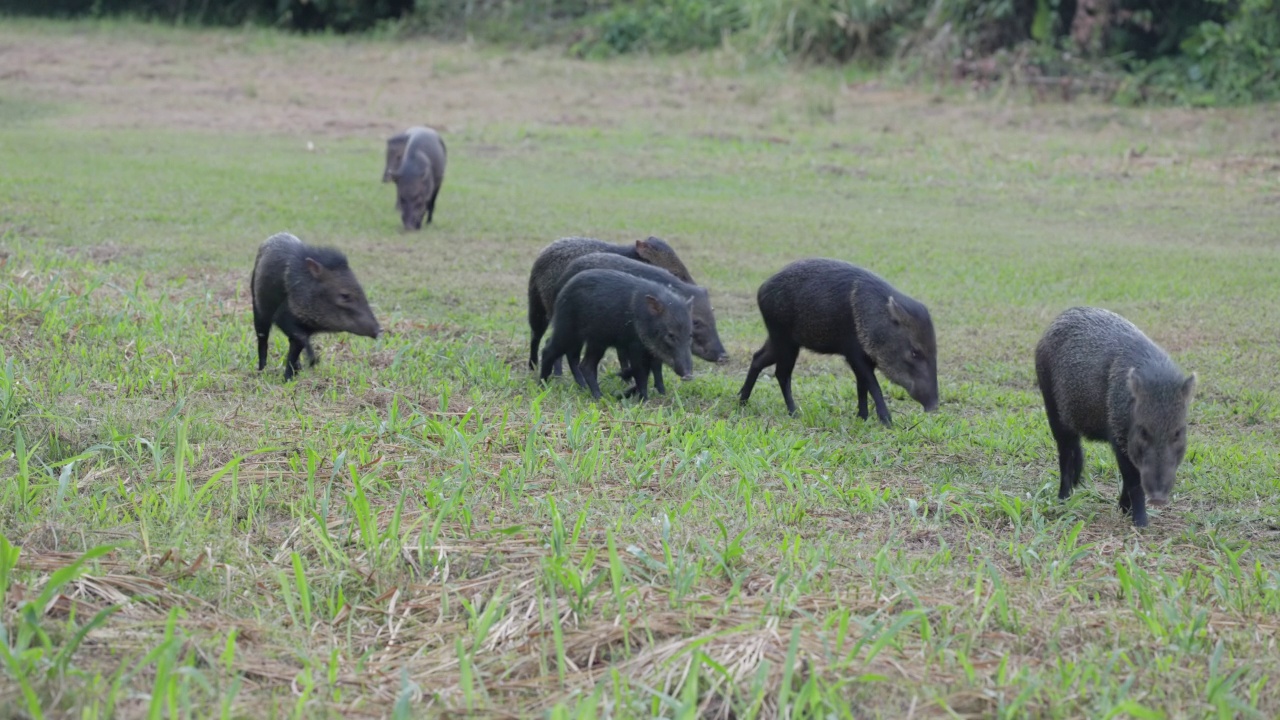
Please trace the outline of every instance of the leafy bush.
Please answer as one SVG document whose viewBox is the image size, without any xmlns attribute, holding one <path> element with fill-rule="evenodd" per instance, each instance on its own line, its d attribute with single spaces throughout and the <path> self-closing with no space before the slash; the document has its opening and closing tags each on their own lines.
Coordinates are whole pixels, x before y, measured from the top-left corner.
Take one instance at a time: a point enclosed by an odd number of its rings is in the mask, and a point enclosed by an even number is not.
<svg viewBox="0 0 1280 720">
<path fill-rule="evenodd" d="M 1166 63 L 1167 70 L 1155 77 L 1156 85 L 1170 91 L 1181 102 L 1204 105 L 1231 104 L 1280 99 L 1280 0 L 1242 0 L 1227 22 L 1202 21 L 1191 36 L 1181 43 L 1181 53 Z"/>
<path fill-rule="evenodd" d="M 596 56 L 640 51 L 661 52 L 677 52 L 715 47 L 727 36 L 742 29 L 744 25 L 739 0 L 634 0 L 630 2 L 619 2 L 595 17 L 588 25 L 586 37 L 575 45 L 574 50 L 579 55 Z"/>
</svg>

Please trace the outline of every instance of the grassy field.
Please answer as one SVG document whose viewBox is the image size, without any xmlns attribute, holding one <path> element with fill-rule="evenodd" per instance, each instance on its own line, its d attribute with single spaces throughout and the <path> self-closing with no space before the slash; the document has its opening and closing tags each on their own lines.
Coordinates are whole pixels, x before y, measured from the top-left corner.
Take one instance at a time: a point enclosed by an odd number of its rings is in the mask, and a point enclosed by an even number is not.
<svg viewBox="0 0 1280 720">
<path fill-rule="evenodd" d="M 1280 114 L 1274 106 L 1217 112 L 1030 103 L 1019 95 L 974 98 L 968 88 L 907 88 L 851 73 L 749 68 L 730 55 L 593 63 L 472 46 L 8 21 L 0 27 L 0 543 L 0 717 L 744 717 L 1277 718 L 1280 710 Z M 668 239 L 712 296 L 731 360 L 641 405 L 616 399 L 623 382 L 611 376 L 600 403 L 565 380 L 540 386 L 528 370 L 524 296 L 529 264 L 547 242 L 576 233 L 623 242 L 653 234 Z M 1086 446 L 1086 488 L 1059 503 L 1057 460 L 1034 381 L 1032 347 L 1051 318 L 1075 304 L 1106 306 L 1130 318 L 1201 378 L 1174 501 L 1139 532 L 1117 511 L 1118 471 L 1107 447 Z M 735 395 L 763 335 L 754 288 L 788 261 L 809 255 L 841 258 L 869 267 L 929 306 L 938 330 L 941 409 L 932 415 L 885 383 L 894 428 L 857 420 L 853 376 L 839 359 L 802 354 L 794 385 L 800 414 L 789 418 L 770 375 L 741 409 Z M 388 334 L 378 340 L 321 335 L 319 366 L 283 384 L 284 339 L 275 334 L 268 373 L 257 374 L 247 283 L 257 243 L 280 229 L 346 250 Z M 433 226 L 401 234 L 391 187 L 379 184 L 384 137 L 417 122 L 444 128 L 451 160 Z"/>
</svg>

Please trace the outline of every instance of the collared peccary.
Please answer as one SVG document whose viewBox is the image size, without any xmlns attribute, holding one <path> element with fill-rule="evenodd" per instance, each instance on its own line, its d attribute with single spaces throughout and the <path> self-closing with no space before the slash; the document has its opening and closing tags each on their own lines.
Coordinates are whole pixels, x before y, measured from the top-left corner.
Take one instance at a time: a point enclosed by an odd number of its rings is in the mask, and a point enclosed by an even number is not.
<svg viewBox="0 0 1280 720">
<path fill-rule="evenodd" d="M 396 209 L 401 213 L 403 227 L 407 230 L 420 230 L 425 216 L 427 224 L 431 222 L 437 197 L 443 181 L 447 156 L 445 144 L 437 132 L 431 128 L 415 126 L 387 140 L 386 161 L 382 183 L 394 181 L 397 187 Z"/>
<path fill-rule="evenodd" d="M 576 275 L 589 269 L 613 269 L 660 284 L 691 301 L 692 337 L 692 354 L 710 362 L 727 362 L 728 356 L 718 335 L 715 319 L 708 292 L 705 288 L 682 281 L 665 269 L 613 253 L 591 253 L 574 259 L 562 273 L 553 291 L 553 295 Z M 660 393 L 665 392 L 660 363 L 652 367 L 655 389 Z M 624 364 L 623 379 L 630 379 L 634 373 Z M 625 358 L 619 358 L 625 364 Z"/>
<path fill-rule="evenodd" d="M 776 376 L 789 413 L 797 412 L 791 391 L 791 377 L 800 349 L 844 356 L 853 371 L 857 382 L 859 418 L 868 419 L 867 394 L 871 394 L 879 421 L 890 426 L 891 418 L 874 372 L 878 367 L 889 380 L 901 386 L 930 413 L 938 406 L 935 333 L 929 312 L 923 304 L 901 293 L 876 274 L 843 261 L 824 259 L 807 259 L 791 263 L 761 285 L 756 296 L 769 336 L 762 347 L 753 357 L 745 382 L 739 393 L 740 402 L 746 404 L 761 370 L 776 363 Z"/>
<path fill-rule="evenodd" d="M 1185 455 L 1187 415 L 1196 384 L 1196 375 L 1185 376 L 1166 353 L 1127 319 L 1099 308 L 1078 307 L 1067 310 L 1054 320 L 1036 347 L 1035 364 L 1049 425 L 1059 450 L 1060 480 L 1059 499 L 1066 499 L 1080 482 L 1084 459 L 1080 438 L 1110 442 L 1123 480 L 1118 505 L 1139 527 L 1148 525 L 1147 502 L 1160 507 L 1168 502 L 1177 468 Z"/>
<path fill-rule="evenodd" d="M 635 372 L 635 393 L 643 400 L 647 398 L 648 373 L 655 362 L 664 362 L 685 380 L 692 377 L 690 302 L 662 285 L 616 270 L 595 269 L 579 273 L 560 290 L 554 307 L 552 335 L 543 352 L 540 377 L 544 381 L 550 376 L 554 362 L 564 356 L 576 380 L 590 389 L 594 398 L 602 397 L 597 380 L 598 365 L 608 347 L 616 349 L 620 357 L 626 357 Z"/>
<path fill-rule="evenodd" d="M 342 253 L 334 249 L 309 247 L 289 233 L 277 233 L 263 242 L 258 250 L 251 278 L 252 299 L 255 330 L 258 338 L 259 372 L 265 367 L 269 335 L 273 322 L 288 337 L 290 345 L 285 370 L 285 380 L 291 380 L 300 369 L 300 355 L 305 349 L 310 366 L 317 360 L 310 339 L 313 334 L 324 332 L 347 332 L 373 338 L 379 336 L 380 328 L 360 285 Z"/>
<path fill-rule="evenodd" d="M 574 259 L 587 254 L 602 252 L 616 254 L 664 268 L 684 282 L 693 283 L 689 272 L 672 248 L 664 241 L 656 237 L 638 240 L 632 245 L 617 245 L 591 238 L 571 237 L 558 240 L 545 247 L 536 258 L 531 271 L 528 289 L 528 320 L 532 333 L 529 368 L 537 369 L 539 344 L 548 327 L 555 302 L 560 275 Z"/>
</svg>

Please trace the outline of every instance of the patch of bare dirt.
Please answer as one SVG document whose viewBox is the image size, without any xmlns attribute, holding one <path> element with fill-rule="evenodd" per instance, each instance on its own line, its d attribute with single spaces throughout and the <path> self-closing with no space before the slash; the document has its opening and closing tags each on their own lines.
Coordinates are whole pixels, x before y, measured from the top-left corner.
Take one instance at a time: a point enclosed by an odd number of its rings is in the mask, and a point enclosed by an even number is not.
<svg viewBox="0 0 1280 720">
<path fill-rule="evenodd" d="M 264 46 L 259 33 L 213 32 L 160 33 L 135 37 L 113 33 L 26 30 L 0 32 L 0 66 L 11 68 L 3 77 L 10 89 L 42 101 L 94 108 L 92 113 L 67 115 L 60 121 L 87 127 L 159 128 L 338 136 L 380 134 L 399 130 L 408 122 L 424 122 L 452 132 L 474 125 L 531 124 L 607 127 L 622 124 L 639 111 L 649 118 L 699 117 L 703 113 L 767 121 L 773 109 L 769 101 L 748 109 L 735 104 L 732 81 L 634 63 L 616 64 L 586 63 L 546 52 L 497 57 L 465 45 L 417 41 L 371 43 L 314 41 L 284 35 Z"/>
<path fill-rule="evenodd" d="M 142 253 L 140 249 L 123 246 L 115 243 L 106 243 L 97 245 L 70 247 L 66 248 L 65 252 L 70 255 L 85 258 L 98 265 L 105 265 L 127 257 L 137 256 Z"/>
<path fill-rule="evenodd" d="M 77 108 L 55 121 L 72 127 L 153 128 L 331 137 L 385 135 L 412 123 L 429 123 L 447 132 L 490 126 L 556 126 L 619 127 L 634 123 L 733 141 L 790 143 L 784 128 L 808 123 L 845 142 L 848 132 L 875 128 L 884 132 L 914 133 L 920 145 L 939 133 L 956 136 L 1022 136 L 1024 141 L 1067 132 L 1078 135 L 1082 149 L 1123 138 L 1165 145 L 1150 156 L 1192 153 L 1205 138 L 1218 138 L 1229 164 L 1274 177 L 1277 159 L 1238 151 L 1268 146 L 1280 132 L 1277 114 L 1244 110 L 1123 109 L 1087 102 L 1042 106 L 984 101 L 981 97 L 944 97 L 907 88 L 884 88 L 878 83 L 832 88 L 819 73 L 787 72 L 773 79 L 740 75 L 717 58 L 644 58 L 591 63 L 565 57 L 554 50 L 512 53 L 425 40 L 379 41 L 316 39 L 249 31 L 73 30 L 53 26 L 0 29 L 0 88 L 7 94 Z M 817 97 L 832 108 L 821 121 L 805 120 L 805 110 Z M 489 142 L 482 153 L 510 152 L 506 145 Z"/>
</svg>

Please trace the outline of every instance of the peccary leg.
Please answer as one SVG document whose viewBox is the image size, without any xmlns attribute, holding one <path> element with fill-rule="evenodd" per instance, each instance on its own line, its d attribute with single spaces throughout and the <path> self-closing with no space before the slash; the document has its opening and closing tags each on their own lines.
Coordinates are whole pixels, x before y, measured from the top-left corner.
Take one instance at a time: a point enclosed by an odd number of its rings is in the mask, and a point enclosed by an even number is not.
<svg viewBox="0 0 1280 720">
<path fill-rule="evenodd" d="M 1055 432 L 1055 437 L 1059 453 L 1060 479 L 1059 499 L 1065 500 L 1073 493 L 1073 488 L 1081 483 L 1081 477 L 1084 456 L 1079 436 L 1068 433 L 1059 434 Z"/>
<path fill-rule="evenodd" d="M 633 370 L 635 385 L 626 391 L 625 397 L 638 396 L 641 401 L 647 400 L 647 390 L 650 368 L 649 364 L 651 359 L 646 351 L 639 351 L 632 354 L 630 366 Z M 655 377 L 660 377 L 660 363 L 653 366 Z"/>
<path fill-rule="evenodd" d="M 1113 445 L 1122 478 L 1122 486 L 1119 499 L 1119 505 L 1123 513 L 1132 515 L 1134 526 L 1139 527 L 1144 527 L 1148 525 L 1148 517 L 1145 504 L 1145 495 L 1140 483 L 1140 474 L 1137 468 L 1123 451 Z"/>
<path fill-rule="evenodd" d="M 313 351 L 309 350 L 310 342 L 310 332 L 301 326 L 295 316 L 291 313 L 286 305 L 282 305 L 275 314 L 275 323 L 289 339 L 290 346 L 286 360 L 285 381 L 291 380 L 301 368 L 300 356 L 303 351 L 307 349 L 309 357 L 313 357 Z"/>
<path fill-rule="evenodd" d="M 435 205 L 439 190 L 439 186 L 437 185 L 435 190 L 427 203 L 427 224 L 430 224 L 432 219 Z"/>
<path fill-rule="evenodd" d="M 1080 484 L 1084 457 L 1079 435 L 1062 426 L 1058 419 L 1056 407 L 1049 408 L 1051 400 L 1046 402 L 1050 428 L 1056 442 L 1059 454 L 1060 477 L 1059 500 L 1066 500 L 1072 493 L 1074 487 Z"/>
<path fill-rule="evenodd" d="M 586 350 L 579 368 L 583 378 L 595 399 L 600 399 L 602 395 L 598 383 L 598 366 L 607 348 L 598 346 L 588 343 Z"/>
<path fill-rule="evenodd" d="M 1060 479 L 1059 500 L 1066 500 L 1072 493 L 1074 487 L 1080 484 L 1084 458 L 1079 435 L 1063 425 L 1060 420 L 1060 415 L 1047 369 L 1043 369 L 1038 366 L 1037 368 L 1049 426 L 1059 452 Z"/>
<path fill-rule="evenodd" d="M 538 369 L 539 344 L 549 325 L 549 320 L 547 310 L 542 304 L 541 298 L 531 286 L 528 293 L 528 320 L 532 335 L 530 347 L 529 368 L 533 370 Z"/>
<path fill-rule="evenodd" d="M 255 309 L 254 324 L 258 342 L 258 371 L 261 372 L 265 367 L 269 346 L 269 335 L 272 323 L 271 316 L 264 313 L 260 315 Z"/>
<path fill-rule="evenodd" d="M 563 352 L 558 345 L 556 336 L 554 334 L 543 350 L 542 355 L 539 377 L 541 381 L 545 382 L 551 374 L 552 368 L 555 361 L 559 359 Z"/>
<path fill-rule="evenodd" d="M 286 361 L 286 367 L 284 377 L 285 381 L 291 381 L 301 369 L 300 356 L 306 344 L 305 342 L 294 337 L 290 336 L 289 341 L 290 345 Z"/>
<path fill-rule="evenodd" d="M 858 410 L 857 415 L 860 419 L 865 420 L 869 417 L 868 402 L 868 390 L 867 383 L 859 374 L 855 372 L 858 402 Z"/>
<path fill-rule="evenodd" d="M 657 393 L 661 394 L 665 394 L 665 385 L 663 380 L 662 367 L 661 362 L 651 358 L 651 370 L 654 382 L 654 387 Z M 639 378 L 636 383 L 640 383 Z"/>
<path fill-rule="evenodd" d="M 865 420 L 868 416 L 863 411 L 865 407 L 862 393 L 864 389 L 870 393 L 875 406 L 877 417 L 884 426 L 892 426 L 891 416 L 883 397 L 881 388 L 875 375 L 874 368 L 868 361 L 866 357 L 851 353 L 846 359 L 854 373 L 859 389 L 860 400 L 859 405 L 859 417 Z"/>
<path fill-rule="evenodd" d="M 564 357 L 567 364 L 576 383 L 579 387 L 586 388 L 587 386 L 581 370 L 580 363 L 581 347 L 577 347 L 566 352 Z"/>
<path fill-rule="evenodd" d="M 753 390 L 755 384 L 761 371 L 777 362 L 777 356 L 773 349 L 772 339 L 768 339 L 761 348 L 753 356 L 746 379 L 739 393 L 740 404 L 746 404 Z"/>
<path fill-rule="evenodd" d="M 779 348 L 777 353 L 778 357 L 776 365 L 775 374 L 789 414 L 794 416 L 797 411 L 796 405 L 792 396 L 791 387 L 792 374 L 799 354 L 799 347 Z"/>
<path fill-rule="evenodd" d="M 312 344 L 309 338 L 304 342 L 304 350 L 308 360 L 308 367 L 314 367 L 317 363 L 317 357 Z"/>
</svg>

